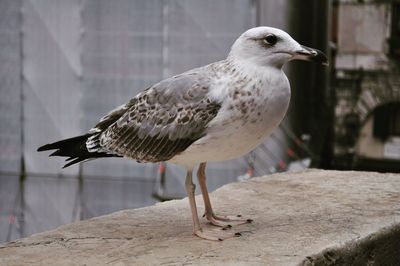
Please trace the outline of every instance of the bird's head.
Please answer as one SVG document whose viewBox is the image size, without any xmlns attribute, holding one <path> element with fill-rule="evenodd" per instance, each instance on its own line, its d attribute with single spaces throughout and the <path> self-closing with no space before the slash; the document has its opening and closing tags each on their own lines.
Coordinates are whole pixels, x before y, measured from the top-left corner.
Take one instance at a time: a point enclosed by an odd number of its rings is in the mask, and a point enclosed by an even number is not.
<svg viewBox="0 0 400 266">
<path fill-rule="evenodd" d="M 279 29 L 264 26 L 250 29 L 245 32 L 236 40 L 231 49 L 229 56 L 240 60 L 244 60 L 250 63 L 260 66 L 271 66 L 280 68 L 287 62 L 291 60 L 305 60 L 327 65 L 328 61 L 324 53 L 318 50 L 301 45 L 285 32 Z"/>
</svg>

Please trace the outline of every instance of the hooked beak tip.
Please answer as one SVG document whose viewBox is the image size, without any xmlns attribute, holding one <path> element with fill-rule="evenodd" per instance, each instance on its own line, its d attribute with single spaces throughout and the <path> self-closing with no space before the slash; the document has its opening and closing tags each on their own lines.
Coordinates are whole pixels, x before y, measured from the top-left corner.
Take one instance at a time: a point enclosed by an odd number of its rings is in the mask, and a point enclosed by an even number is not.
<svg viewBox="0 0 400 266">
<path fill-rule="evenodd" d="M 313 62 L 321 64 L 325 66 L 329 66 L 329 63 L 326 55 L 321 51 L 317 49 L 310 48 L 302 45 L 302 49 L 294 53 L 293 59 L 304 60 Z"/>
</svg>

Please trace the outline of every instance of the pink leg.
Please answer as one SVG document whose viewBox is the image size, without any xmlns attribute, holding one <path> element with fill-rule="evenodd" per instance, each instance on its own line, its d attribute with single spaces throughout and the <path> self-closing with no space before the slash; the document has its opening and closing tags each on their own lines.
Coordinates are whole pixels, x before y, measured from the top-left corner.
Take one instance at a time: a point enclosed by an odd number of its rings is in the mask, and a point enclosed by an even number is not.
<svg viewBox="0 0 400 266">
<path fill-rule="evenodd" d="M 205 171 L 206 163 L 201 163 L 199 167 L 197 175 L 200 187 L 202 192 L 205 208 L 205 215 L 207 219 L 211 224 L 222 227 L 227 228 L 231 227 L 232 225 L 236 225 L 250 223 L 253 221 L 250 219 L 246 219 L 241 217 L 241 215 L 231 216 L 216 216 L 213 211 L 212 208 L 207 188 L 206 183 L 206 178 Z"/>
<path fill-rule="evenodd" d="M 201 228 L 200 223 L 198 217 L 196 204 L 195 199 L 195 186 L 192 181 L 192 170 L 188 170 L 185 183 L 188 196 L 192 215 L 193 223 L 193 233 L 199 237 L 205 239 L 210 240 L 221 241 L 228 238 L 239 236 L 242 234 L 237 233 L 222 231 L 218 230 L 218 231 L 209 229 L 206 231 Z"/>
</svg>

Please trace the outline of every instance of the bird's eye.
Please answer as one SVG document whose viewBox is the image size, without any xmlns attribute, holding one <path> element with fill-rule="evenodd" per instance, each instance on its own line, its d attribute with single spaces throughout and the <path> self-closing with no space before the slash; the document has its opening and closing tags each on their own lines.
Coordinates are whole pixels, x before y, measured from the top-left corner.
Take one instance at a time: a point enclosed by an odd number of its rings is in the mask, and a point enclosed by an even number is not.
<svg viewBox="0 0 400 266">
<path fill-rule="evenodd" d="M 276 44 L 278 39 L 277 39 L 276 35 L 272 34 L 269 34 L 263 39 L 264 43 L 265 43 L 269 45 L 274 45 Z"/>
</svg>

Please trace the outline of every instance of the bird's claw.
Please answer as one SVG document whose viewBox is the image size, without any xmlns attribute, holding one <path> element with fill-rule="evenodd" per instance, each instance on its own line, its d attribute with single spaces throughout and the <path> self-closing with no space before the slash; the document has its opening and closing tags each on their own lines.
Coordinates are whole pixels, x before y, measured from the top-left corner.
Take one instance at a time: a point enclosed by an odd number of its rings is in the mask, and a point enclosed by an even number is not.
<svg viewBox="0 0 400 266">
<path fill-rule="evenodd" d="M 237 225 L 251 223 L 254 221 L 251 219 L 242 218 L 242 215 L 230 216 L 217 216 L 214 214 L 210 214 L 212 215 L 205 215 L 208 221 L 213 225 L 223 227 L 223 230 L 225 230 L 232 227 L 232 225 Z"/>
<path fill-rule="evenodd" d="M 222 230 L 205 229 L 200 229 L 196 231 L 195 230 L 194 234 L 199 237 L 203 239 L 214 241 L 222 241 L 231 238 L 243 236 L 241 232 L 221 231 Z"/>
</svg>

